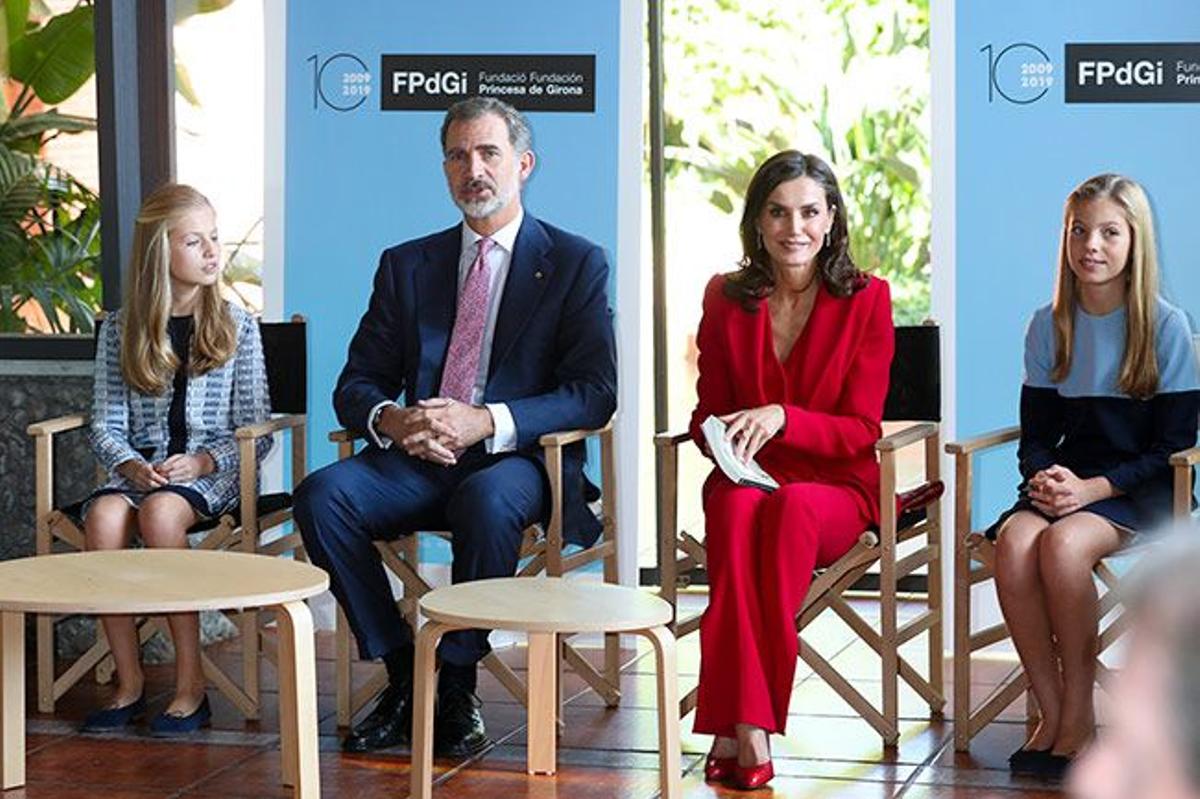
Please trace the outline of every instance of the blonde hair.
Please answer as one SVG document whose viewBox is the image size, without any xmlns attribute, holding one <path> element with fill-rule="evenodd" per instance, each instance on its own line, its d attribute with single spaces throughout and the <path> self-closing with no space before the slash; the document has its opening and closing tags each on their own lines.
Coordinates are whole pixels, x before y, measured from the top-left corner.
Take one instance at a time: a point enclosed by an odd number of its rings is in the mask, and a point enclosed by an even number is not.
<svg viewBox="0 0 1200 799">
<path fill-rule="evenodd" d="M 1071 367 L 1075 308 L 1077 304 L 1077 280 L 1068 262 L 1068 243 L 1072 215 L 1081 203 L 1099 199 L 1108 199 L 1120 207 L 1130 228 L 1132 241 L 1125 276 L 1128 284 L 1126 295 L 1126 343 L 1119 372 L 1118 386 L 1122 392 L 1134 398 L 1145 399 L 1157 392 L 1160 377 L 1156 355 L 1155 335 L 1157 300 L 1159 288 L 1158 261 L 1152 213 L 1148 199 L 1142 187 L 1130 178 L 1110 173 L 1089 178 L 1070 193 L 1065 204 L 1057 280 L 1052 313 L 1055 331 L 1055 357 L 1050 379 L 1058 383 L 1065 379 Z"/>
<path fill-rule="evenodd" d="M 199 210 L 212 210 L 212 205 L 204 195 L 188 185 L 165 184 L 145 198 L 135 222 L 132 252 L 125 283 L 120 363 L 123 376 L 129 386 L 145 395 L 160 395 L 168 388 L 180 363 L 171 346 L 167 330 L 171 309 L 170 248 L 169 234 L 186 214 Z M 201 287 L 194 315 L 193 337 L 189 349 L 189 373 L 201 375 L 225 363 L 236 349 L 236 329 L 218 284 Z"/>
</svg>

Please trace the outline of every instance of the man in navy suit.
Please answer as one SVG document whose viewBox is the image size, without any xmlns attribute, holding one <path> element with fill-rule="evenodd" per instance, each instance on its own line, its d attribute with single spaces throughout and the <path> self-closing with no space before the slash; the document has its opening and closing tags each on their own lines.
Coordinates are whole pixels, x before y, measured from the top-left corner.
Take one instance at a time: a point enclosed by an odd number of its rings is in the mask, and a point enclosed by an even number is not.
<svg viewBox="0 0 1200 799">
<path fill-rule="evenodd" d="M 449 108 L 441 129 L 445 173 L 451 195 L 463 215 L 463 224 L 383 251 L 370 302 L 354 336 L 333 397 L 340 424 L 366 434 L 371 443 L 362 453 L 314 472 L 297 488 L 295 511 L 309 557 L 331 575 L 332 590 L 347 615 L 363 657 L 383 659 L 390 683 L 367 718 L 349 734 L 343 745 L 347 751 L 365 751 L 407 742 L 410 728 L 414 634 L 397 609 L 374 542 L 429 528 L 452 531 L 453 582 L 514 575 L 524 528 L 549 516 L 548 484 L 538 438 L 549 431 L 600 426 L 613 414 L 616 398 L 615 348 L 607 297 L 608 265 L 599 246 L 533 218 L 522 209 L 521 190 L 535 163 L 528 121 L 510 105 L 488 98 L 470 98 Z M 476 663 L 489 651 L 486 630 L 447 634 L 441 644 L 435 747 L 440 754 L 465 757 L 488 745 L 475 693 Z M 582 445 L 564 452 L 564 514 L 568 540 L 587 545 L 595 540 L 601 526 L 585 506 Z"/>
</svg>

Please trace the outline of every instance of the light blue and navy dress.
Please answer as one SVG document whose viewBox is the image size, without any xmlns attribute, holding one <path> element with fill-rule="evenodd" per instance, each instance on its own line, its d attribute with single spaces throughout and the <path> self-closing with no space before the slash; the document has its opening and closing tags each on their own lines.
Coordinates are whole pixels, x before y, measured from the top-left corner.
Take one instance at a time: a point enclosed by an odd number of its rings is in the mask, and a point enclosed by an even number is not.
<svg viewBox="0 0 1200 799">
<path fill-rule="evenodd" d="M 128 387 L 120 368 L 120 346 L 123 315 L 119 310 L 103 323 L 97 344 L 93 411 L 90 440 L 94 453 L 111 478 L 87 500 L 104 494 L 119 493 L 135 507 L 150 493 L 167 490 L 185 498 L 201 518 L 216 517 L 235 505 L 239 497 L 239 453 L 233 430 L 269 418 L 269 397 L 263 352 L 257 320 L 238 306 L 227 304 L 237 332 L 236 352 L 223 364 L 201 375 L 190 374 L 188 366 L 193 329 L 193 317 L 171 317 L 167 333 L 180 364 L 168 389 L 162 395 L 144 395 Z M 205 450 L 214 460 L 216 471 L 185 483 L 174 483 L 150 492 L 141 492 L 115 470 L 122 463 L 135 459 L 156 464 L 175 454 L 194 454 Z M 261 461 L 273 444 L 270 436 L 256 441 L 256 459 Z"/>
<path fill-rule="evenodd" d="M 1072 363 L 1066 378 L 1057 384 L 1050 377 L 1054 362 L 1055 333 L 1050 305 L 1037 310 L 1029 324 L 1025 344 L 1025 378 L 1021 393 L 1021 435 L 1018 453 L 1021 481 L 1019 501 L 987 532 L 993 538 L 1002 521 L 1017 510 L 1038 512 L 1024 494 L 1029 480 L 1039 471 L 1058 463 L 1082 478 L 1104 476 L 1122 494 L 1090 504 L 1081 509 L 1105 517 L 1120 529 L 1133 532 L 1150 528 L 1170 515 L 1173 495 L 1172 470 L 1168 463 L 1169 454 L 1195 445 L 1200 407 L 1200 377 L 1190 324 L 1184 312 L 1161 299 L 1157 301 L 1155 343 L 1160 380 L 1157 392 L 1150 399 L 1138 400 L 1120 391 L 1118 381 L 1126 340 L 1126 307 L 1098 317 L 1076 306 Z"/>
</svg>

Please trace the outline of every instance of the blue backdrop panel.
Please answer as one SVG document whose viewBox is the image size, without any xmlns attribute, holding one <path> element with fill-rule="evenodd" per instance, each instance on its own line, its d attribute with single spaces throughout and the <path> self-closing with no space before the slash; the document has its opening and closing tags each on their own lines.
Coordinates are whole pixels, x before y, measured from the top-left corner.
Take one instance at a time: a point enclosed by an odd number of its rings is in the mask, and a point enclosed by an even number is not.
<svg viewBox="0 0 1200 799">
<path fill-rule="evenodd" d="M 335 452 L 325 435 L 336 426 L 330 395 L 346 356 L 348 342 L 366 306 L 380 251 L 390 245 L 451 226 L 461 218 L 448 196 L 442 171 L 438 135 L 442 111 L 381 111 L 379 96 L 382 54 L 582 54 L 595 56 L 595 113 L 530 112 L 538 164 L 524 194 L 528 211 L 601 244 L 612 259 L 617 243 L 617 165 L 619 1 L 564 3 L 553 0 L 525 0 L 516 7 L 475 0 L 447 0 L 438 3 L 354 0 L 341 3 L 289 3 L 287 9 L 287 64 L 284 309 L 310 319 L 310 463 L 313 468 L 333 460 Z M 360 61 L 370 75 L 370 92 L 363 98 L 353 76 Z M 320 85 L 323 93 L 313 96 L 316 73 L 327 63 Z"/>
<path fill-rule="evenodd" d="M 1200 41 L 1200 5 L 1193 0 L 1163 0 L 1134 8 L 1124 0 L 1048 3 L 1037 0 L 1014 0 L 1004 3 L 958 2 L 956 10 L 956 271 L 957 433 L 960 438 L 1017 422 L 1024 330 L 1032 311 L 1051 300 L 1065 195 L 1092 174 L 1113 170 L 1134 177 L 1147 189 L 1155 212 L 1165 292 L 1170 301 L 1187 309 L 1194 322 L 1200 315 L 1200 273 L 1195 262 L 1200 248 L 1196 186 L 1200 184 L 1200 161 L 1196 133 L 1200 128 L 1200 104 L 1126 103 L 1068 104 L 1065 100 L 1065 45 L 1091 43 L 1156 43 Z M 976 499 L 976 518 L 984 521 L 1013 501 L 1016 481 L 1015 452 L 1011 449 L 982 459 L 976 483 L 985 489 Z"/>
</svg>

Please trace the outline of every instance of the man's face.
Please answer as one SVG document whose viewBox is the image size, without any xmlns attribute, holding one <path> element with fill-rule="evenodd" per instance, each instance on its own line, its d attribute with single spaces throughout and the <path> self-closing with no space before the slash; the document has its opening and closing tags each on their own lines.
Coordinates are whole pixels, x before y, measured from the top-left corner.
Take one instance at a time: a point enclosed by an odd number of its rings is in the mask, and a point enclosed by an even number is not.
<svg viewBox="0 0 1200 799">
<path fill-rule="evenodd" d="M 514 210 L 519 203 L 521 185 L 532 169 L 533 157 L 531 152 L 517 153 L 509 139 L 507 125 L 499 115 L 487 113 L 473 119 L 455 121 L 447 128 L 444 155 L 444 168 L 450 191 L 455 203 L 469 219 L 485 219 L 502 212 Z"/>
<path fill-rule="evenodd" d="M 1127 664 L 1118 674 L 1112 695 L 1112 712 L 1108 723 L 1095 743 L 1085 753 L 1070 773 L 1070 795 L 1078 799 L 1197 799 L 1200 793 L 1192 784 L 1171 721 L 1175 714 L 1194 712 L 1191 708 L 1175 707 L 1169 695 L 1170 667 L 1168 654 L 1162 643 L 1151 634 L 1135 636 Z"/>
</svg>

